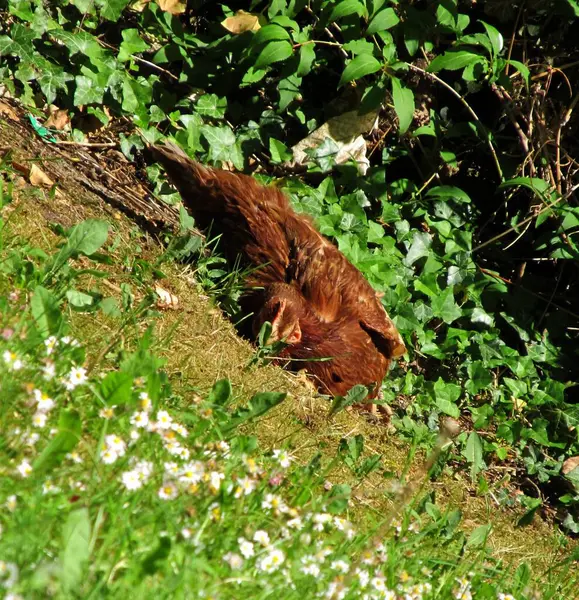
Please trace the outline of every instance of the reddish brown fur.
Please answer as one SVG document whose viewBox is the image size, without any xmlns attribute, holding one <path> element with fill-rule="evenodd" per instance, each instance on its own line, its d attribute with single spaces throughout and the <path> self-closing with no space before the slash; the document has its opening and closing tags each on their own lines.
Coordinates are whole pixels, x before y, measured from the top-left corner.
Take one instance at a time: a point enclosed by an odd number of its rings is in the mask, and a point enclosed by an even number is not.
<svg viewBox="0 0 579 600">
<path fill-rule="evenodd" d="M 308 218 L 294 212 L 285 195 L 274 187 L 265 187 L 249 176 L 207 168 L 193 161 L 174 145 L 152 147 L 154 157 L 166 168 L 169 178 L 179 191 L 185 205 L 192 213 L 199 227 L 222 235 L 220 246 L 232 262 L 239 256 L 243 265 L 254 269 L 245 282 L 249 289 L 245 304 L 255 313 L 253 325 L 255 333 L 265 320 L 275 319 L 280 332 L 290 332 L 295 341 L 284 349 L 284 358 L 288 358 L 292 369 L 306 369 L 323 393 L 344 394 L 355 384 L 371 385 L 374 397 L 392 359 L 403 354 L 406 349 L 398 332 L 368 282 L 335 246 L 317 232 Z"/>
</svg>

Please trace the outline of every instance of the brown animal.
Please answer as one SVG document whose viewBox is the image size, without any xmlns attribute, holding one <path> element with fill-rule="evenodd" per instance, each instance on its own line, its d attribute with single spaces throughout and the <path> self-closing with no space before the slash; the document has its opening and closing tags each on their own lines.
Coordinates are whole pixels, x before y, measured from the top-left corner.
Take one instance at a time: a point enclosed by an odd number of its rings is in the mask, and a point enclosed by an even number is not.
<svg viewBox="0 0 579 600">
<path fill-rule="evenodd" d="M 334 245 L 317 232 L 308 218 L 295 212 L 284 194 L 274 187 L 265 187 L 249 176 L 208 168 L 192 160 L 174 145 L 151 146 L 153 157 L 164 166 L 170 180 L 177 188 L 200 229 L 211 228 L 211 234 L 221 234 L 220 246 L 230 261 L 240 258 L 243 265 L 253 269 L 245 281 L 247 288 L 243 308 L 253 313 L 253 334 L 257 334 L 265 320 L 272 323 L 271 341 L 282 340 L 287 344 L 281 356 L 290 360 L 289 367 L 295 370 L 306 369 L 321 392 L 344 395 L 356 383 L 371 386 L 370 397 L 375 397 L 392 359 L 401 356 L 406 350 L 403 340 L 384 309 L 376 293 L 363 276 Z"/>
</svg>

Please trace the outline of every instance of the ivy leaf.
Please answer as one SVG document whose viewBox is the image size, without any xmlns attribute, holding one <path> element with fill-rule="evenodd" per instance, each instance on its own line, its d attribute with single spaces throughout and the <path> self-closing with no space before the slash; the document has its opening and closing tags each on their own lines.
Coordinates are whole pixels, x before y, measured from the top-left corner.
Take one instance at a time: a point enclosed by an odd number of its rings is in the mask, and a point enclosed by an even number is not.
<svg viewBox="0 0 579 600">
<path fill-rule="evenodd" d="M 386 8 L 375 15 L 370 22 L 366 31 L 366 35 L 372 35 L 380 31 L 388 30 L 398 24 L 400 20 L 393 8 Z"/>
<path fill-rule="evenodd" d="M 404 265 L 410 266 L 421 258 L 429 255 L 432 242 L 431 236 L 427 233 L 423 232 L 415 232 L 412 243 L 404 260 Z"/>
<path fill-rule="evenodd" d="M 279 164 L 292 159 L 292 154 L 285 144 L 282 142 L 273 138 L 270 138 L 269 143 L 269 149 L 271 156 L 273 164 Z"/>
<path fill-rule="evenodd" d="M 132 55 L 146 51 L 149 47 L 147 43 L 141 38 L 137 29 L 126 29 L 122 31 L 123 41 L 120 46 L 117 58 L 120 62 L 124 62 L 131 58 Z"/>
<path fill-rule="evenodd" d="M 104 96 L 104 89 L 97 84 L 95 80 L 83 75 L 77 75 L 75 78 L 75 90 L 73 100 L 75 107 L 91 104 L 101 104 Z"/>
<path fill-rule="evenodd" d="M 214 162 L 220 162 L 231 161 L 240 171 L 243 167 L 243 158 L 236 143 L 236 138 L 234 132 L 227 126 L 218 127 L 214 126 L 205 125 L 201 127 L 201 133 L 209 145 L 209 158 Z"/>
<path fill-rule="evenodd" d="M 95 4 L 100 10 L 100 15 L 104 18 L 114 22 L 118 20 L 122 13 L 125 7 L 129 4 L 131 0 L 95 0 Z"/>
<path fill-rule="evenodd" d="M 346 83 L 360 78 L 366 75 L 374 73 L 381 69 L 381 64 L 375 57 L 370 54 L 362 54 L 355 57 L 345 68 L 340 79 L 338 87 L 340 87 Z"/>
<path fill-rule="evenodd" d="M 45 61 L 47 64 L 37 79 L 39 85 L 46 98 L 47 104 L 52 104 L 56 98 L 58 90 L 67 88 L 66 83 L 74 78 L 73 76 L 66 72 L 61 68 L 51 64 Z"/>
<path fill-rule="evenodd" d="M 434 315 L 440 318 L 442 318 L 445 323 L 449 324 L 462 316 L 462 311 L 455 302 L 453 290 L 450 286 L 443 290 L 441 294 L 433 298 L 431 305 Z"/>
<path fill-rule="evenodd" d="M 488 388 L 492 383 L 493 379 L 489 369 L 485 367 L 483 361 L 473 361 L 467 367 L 467 371 L 469 378 L 465 387 L 468 392 L 474 395 L 480 390 Z"/>
<path fill-rule="evenodd" d="M 201 115 L 212 118 L 221 119 L 224 117 L 227 106 L 227 98 L 221 98 L 214 94 L 205 94 L 200 97 L 195 106 L 195 111 Z"/>
<path fill-rule="evenodd" d="M 283 61 L 293 55 L 292 45 L 287 41 L 272 41 L 260 53 L 254 65 L 254 69 L 261 69 L 273 63 Z"/>
<path fill-rule="evenodd" d="M 450 50 L 436 57 L 430 64 L 428 70 L 431 72 L 437 72 L 444 69 L 451 70 L 458 70 L 481 60 L 481 55 L 471 52 L 463 50 Z"/>
<path fill-rule="evenodd" d="M 68 49 L 71 57 L 79 53 L 87 57 L 91 60 L 101 61 L 105 59 L 106 52 L 100 45 L 94 36 L 85 31 L 79 30 L 72 32 L 65 30 L 58 30 L 51 32 L 51 36 L 63 42 Z"/>
<path fill-rule="evenodd" d="M 413 119 L 415 106 L 414 103 L 414 93 L 408 88 L 404 87 L 400 80 L 397 78 L 393 77 L 391 78 L 394 107 L 399 120 L 399 129 L 401 134 L 405 133 L 411 125 Z"/>
<path fill-rule="evenodd" d="M 460 415 L 460 411 L 456 403 L 461 394 L 461 387 L 452 383 L 445 383 L 443 379 L 439 377 L 433 386 L 435 402 L 439 409 L 446 414 L 454 418 L 458 418 Z"/>
</svg>

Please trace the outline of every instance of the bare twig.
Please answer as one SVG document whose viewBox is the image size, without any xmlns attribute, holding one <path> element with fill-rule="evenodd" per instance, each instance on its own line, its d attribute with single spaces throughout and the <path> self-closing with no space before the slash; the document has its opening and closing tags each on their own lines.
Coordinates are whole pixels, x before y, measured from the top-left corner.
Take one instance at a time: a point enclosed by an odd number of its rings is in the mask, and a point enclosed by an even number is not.
<svg viewBox="0 0 579 600">
<path fill-rule="evenodd" d="M 504 181 L 502 170 L 495 150 L 486 127 L 482 123 L 478 116 L 462 96 L 450 85 L 436 75 L 407 62 L 409 68 L 437 82 L 450 92 L 463 106 L 477 123 L 486 134 L 486 141 L 495 163 L 495 165 L 500 181 Z"/>
<path fill-rule="evenodd" d="M 54 142 L 51 142 L 55 145 L 62 146 L 79 146 L 91 148 L 107 148 L 118 147 L 120 143 L 114 142 L 97 142 L 67 141 L 58 141 Z"/>
</svg>

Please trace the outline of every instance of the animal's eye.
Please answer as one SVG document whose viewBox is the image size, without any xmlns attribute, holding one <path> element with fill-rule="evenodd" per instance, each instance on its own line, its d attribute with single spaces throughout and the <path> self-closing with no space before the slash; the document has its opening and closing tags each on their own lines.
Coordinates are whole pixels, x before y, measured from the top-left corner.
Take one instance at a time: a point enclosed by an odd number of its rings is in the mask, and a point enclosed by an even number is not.
<svg viewBox="0 0 579 600">
<path fill-rule="evenodd" d="M 343 380 L 337 373 L 333 372 L 331 375 L 332 381 L 336 383 L 340 383 L 344 381 Z"/>
</svg>

